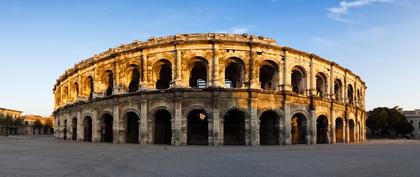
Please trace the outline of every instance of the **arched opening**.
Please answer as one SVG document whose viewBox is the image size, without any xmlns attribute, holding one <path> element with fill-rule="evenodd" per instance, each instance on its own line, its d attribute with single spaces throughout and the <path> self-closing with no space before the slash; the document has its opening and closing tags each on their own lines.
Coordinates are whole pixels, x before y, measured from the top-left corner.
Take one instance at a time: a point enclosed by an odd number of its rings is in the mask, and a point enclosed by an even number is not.
<svg viewBox="0 0 420 177">
<path fill-rule="evenodd" d="M 349 104 L 353 104 L 354 102 L 354 95 L 353 86 L 350 84 L 348 84 L 348 90 L 347 94 L 348 96 Z"/>
<path fill-rule="evenodd" d="M 302 114 L 300 113 L 296 113 L 298 114 L 293 115 L 291 122 L 291 126 L 292 128 L 291 132 L 292 136 L 292 144 L 307 144 L 307 137 L 306 139 L 307 133 L 307 121 L 306 117 Z"/>
<path fill-rule="evenodd" d="M 74 99 L 76 100 L 78 98 L 79 94 L 79 87 L 78 82 L 75 82 L 73 85 Z"/>
<path fill-rule="evenodd" d="M 156 65 L 155 71 L 158 78 L 157 77 L 156 85 L 156 89 L 167 89 L 170 87 L 170 83 L 172 80 L 172 69 L 171 64 L 169 61 L 165 60 L 160 60 Z"/>
<path fill-rule="evenodd" d="M 242 83 L 244 76 L 244 66 L 243 62 L 239 59 L 235 59 L 237 58 L 233 59 L 230 60 L 232 60 L 227 66 L 225 69 L 225 87 L 228 88 L 240 88 L 242 87 Z"/>
<path fill-rule="evenodd" d="M 77 139 L 77 118 L 73 118 L 72 121 L 72 140 L 76 141 Z"/>
<path fill-rule="evenodd" d="M 132 65 L 130 66 L 131 70 L 131 74 L 129 86 L 129 91 L 130 93 L 135 92 L 137 92 L 139 87 L 140 76 L 140 72 L 138 71 L 138 67 L 134 65 Z"/>
<path fill-rule="evenodd" d="M 300 67 L 297 67 L 293 68 L 291 77 L 292 85 L 292 90 L 294 93 L 301 94 L 305 94 L 306 87 L 306 83 L 305 79 L 306 77 L 304 69 Z"/>
<path fill-rule="evenodd" d="M 335 121 L 335 125 L 336 123 L 335 127 L 336 127 L 335 129 L 336 143 L 343 143 L 343 119 L 341 118 L 337 118 Z"/>
<path fill-rule="evenodd" d="M 198 59 L 200 60 L 195 61 L 191 69 L 189 83 L 190 87 L 195 88 L 203 88 L 207 87 L 208 69 L 207 65 L 208 65 L 206 61 L 202 59 Z"/>
<path fill-rule="evenodd" d="M 171 115 L 168 111 L 164 110 L 160 110 L 155 113 L 155 118 L 154 137 L 154 143 L 157 144 L 166 144 L 170 145 L 172 140 L 172 134 L 171 119 Z"/>
<path fill-rule="evenodd" d="M 271 61 L 264 61 L 261 66 L 259 70 L 259 80 L 261 84 L 261 88 L 265 90 L 276 90 L 278 79 L 278 65 Z"/>
<path fill-rule="evenodd" d="M 279 143 L 279 118 L 278 114 L 273 111 L 266 111 L 261 115 L 260 120 L 260 144 L 263 145 L 278 145 Z"/>
<path fill-rule="evenodd" d="M 94 91 L 94 81 L 92 77 L 93 76 L 88 76 L 86 82 L 86 87 L 87 85 L 86 89 L 88 90 L 88 98 L 90 101 L 93 97 Z"/>
<path fill-rule="evenodd" d="M 334 88 L 335 100 L 340 101 L 342 101 L 342 84 L 341 80 L 337 79 L 336 79 L 334 83 Z"/>
<path fill-rule="evenodd" d="M 317 144 L 328 144 L 328 118 L 326 116 L 322 115 L 317 118 Z"/>
<path fill-rule="evenodd" d="M 102 138 L 102 142 L 108 142 L 112 143 L 113 141 L 113 119 L 112 115 L 108 114 L 104 114 L 102 117 L 102 121 L 103 121 L 101 126 L 102 132 L 101 130 Z"/>
<path fill-rule="evenodd" d="M 113 79 L 114 81 L 113 76 L 114 78 L 112 71 L 108 71 L 110 70 L 106 71 L 105 76 L 105 81 L 104 81 L 107 88 L 106 89 L 106 96 L 109 96 L 113 94 L 113 87 L 114 83 Z"/>
<path fill-rule="evenodd" d="M 198 110 L 194 110 L 189 113 L 187 119 L 188 123 L 187 134 L 187 144 L 192 145 L 208 145 L 208 117 L 204 111 L 200 110 L 196 109 Z"/>
<path fill-rule="evenodd" d="M 349 142 L 355 142 L 355 124 L 353 120 L 351 118 L 349 121 Z"/>
<path fill-rule="evenodd" d="M 90 116 L 86 116 L 88 117 L 85 117 L 83 121 L 84 129 L 84 139 L 82 140 L 89 142 L 93 141 L 92 140 L 92 118 Z"/>
<path fill-rule="evenodd" d="M 245 145 L 245 117 L 244 113 L 238 110 L 232 110 L 228 112 L 227 112 L 224 117 L 224 144 L 227 145 Z"/>
<path fill-rule="evenodd" d="M 67 140 L 67 119 L 65 119 L 64 122 L 63 127 L 64 125 L 63 132 L 63 139 L 66 140 Z"/>
<path fill-rule="evenodd" d="M 139 143 L 139 122 L 140 120 L 137 114 L 133 112 L 130 112 L 126 114 L 126 137 L 127 143 Z"/>
<path fill-rule="evenodd" d="M 318 73 L 316 76 L 316 91 L 317 91 L 316 95 L 321 98 L 325 98 L 327 91 L 327 81 L 326 76 L 322 73 Z"/>
</svg>

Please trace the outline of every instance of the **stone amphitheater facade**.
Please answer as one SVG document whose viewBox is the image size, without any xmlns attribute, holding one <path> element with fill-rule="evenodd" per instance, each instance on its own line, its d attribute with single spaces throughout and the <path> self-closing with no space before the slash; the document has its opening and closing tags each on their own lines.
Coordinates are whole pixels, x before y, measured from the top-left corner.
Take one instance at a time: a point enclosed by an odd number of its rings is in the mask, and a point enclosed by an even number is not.
<svg viewBox="0 0 420 177">
<path fill-rule="evenodd" d="M 275 145 L 364 142 L 366 138 L 365 84 L 357 75 L 335 63 L 315 55 L 287 47 L 277 45 L 274 39 L 251 35 L 209 33 L 207 34 L 180 34 L 166 37 L 152 38 L 144 42 L 138 41 L 111 49 L 80 62 L 60 76 L 54 87 L 55 103 L 55 138 L 79 141 L 150 144 L 193 145 Z"/>
</svg>

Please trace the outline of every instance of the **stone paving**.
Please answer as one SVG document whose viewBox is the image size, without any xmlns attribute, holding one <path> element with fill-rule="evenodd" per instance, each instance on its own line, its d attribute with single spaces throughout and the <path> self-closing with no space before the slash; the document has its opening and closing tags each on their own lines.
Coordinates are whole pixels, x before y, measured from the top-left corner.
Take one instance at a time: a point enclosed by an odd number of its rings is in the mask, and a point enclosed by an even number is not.
<svg viewBox="0 0 420 177">
<path fill-rule="evenodd" d="M 212 146 L 187 146 L 179 147 L 152 145 L 114 144 L 104 144 L 64 141 L 55 139 L 51 137 L 0 137 L 0 176 L 38 176 L 43 177 L 52 176 L 56 177 L 67 176 L 147 176 L 154 177 L 165 176 L 208 177 L 212 176 L 247 177 L 281 176 L 290 177 L 399 177 L 409 176 L 413 177 L 420 176 L 420 141 L 412 140 L 377 140 L 362 144 L 310 145 L 282 146 Z"/>
</svg>

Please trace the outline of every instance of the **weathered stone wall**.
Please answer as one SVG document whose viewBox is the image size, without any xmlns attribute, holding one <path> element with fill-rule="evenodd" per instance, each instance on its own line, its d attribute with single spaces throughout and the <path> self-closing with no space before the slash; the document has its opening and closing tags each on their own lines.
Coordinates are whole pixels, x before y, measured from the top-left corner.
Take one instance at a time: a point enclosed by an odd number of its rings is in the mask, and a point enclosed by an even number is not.
<svg viewBox="0 0 420 177">
<path fill-rule="evenodd" d="M 55 137 L 69 139 L 75 129 L 77 140 L 82 141 L 85 136 L 84 128 L 87 115 L 92 119 L 92 141 L 101 141 L 104 133 L 104 115 L 112 115 L 113 142 L 122 143 L 127 141 L 128 113 L 135 113 L 139 119 L 138 139 L 140 144 L 154 144 L 156 111 L 167 110 L 170 114 L 172 136 L 171 145 L 187 145 L 189 126 L 187 117 L 191 111 L 201 110 L 208 117 L 208 140 L 210 145 L 224 145 L 224 119 L 232 109 L 239 111 L 244 118 L 244 131 L 245 145 L 259 145 L 261 132 L 267 130 L 259 130 L 264 112 L 272 112 L 276 120 L 275 126 L 278 144 L 292 144 L 294 129 L 292 123 L 298 115 L 303 115 L 302 129 L 307 144 L 321 143 L 319 137 L 326 135 L 327 143 L 336 143 L 337 132 L 340 142 L 351 142 L 365 141 L 365 83 L 356 75 L 347 69 L 320 57 L 290 48 L 278 46 L 273 39 L 248 35 L 218 34 L 189 34 L 150 39 L 145 42 L 135 42 L 112 49 L 81 62 L 65 72 L 57 81 L 54 88 L 55 100 Z M 157 89 L 158 83 L 169 78 L 161 78 L 162 68 L 165 64 L 170 67 L 169 88 Z M 205 72 L 205 88 L 192 87 L 190 80 Z M 325 128 L 319 129 L 318 117 L 327 117 L 327 124 Z M 138 83 L 138 90 L 130 93 L 131 83 Z M 336 131 L 336 119 L 342 120 L 342 129 Z M 235 88 L 226 88 L 227 80 L 236 84 Z M 133 82 L 135 72 L 139 74 L 137 82 Z M 272 69 L 263 74 L 265 66 Z M 109 88 L 113 91 L 111 95 L 106 95 Z M 227 79 L 229 74 L 234 75 L 234 79 Z M 93 91 L 90 90 L 91 78 L 93 83 Z M 204 66 L 197 71 L 193 69 L 199 66 Z M 230 67 L 237 68 L 231 72 Z M 110 76 L 113 83 L 110 87 Z M 349 89 L 353 92 L 351 97 Z"/>
</svg>

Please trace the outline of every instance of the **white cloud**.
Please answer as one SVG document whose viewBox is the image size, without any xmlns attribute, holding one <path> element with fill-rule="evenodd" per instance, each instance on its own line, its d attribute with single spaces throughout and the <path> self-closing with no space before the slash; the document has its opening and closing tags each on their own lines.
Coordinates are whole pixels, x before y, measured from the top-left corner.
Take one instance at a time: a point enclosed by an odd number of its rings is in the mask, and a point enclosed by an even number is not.
<svg viewBox="0 0 420 177">
<path fill-rule="evenodd" d="M 218 33 L 227 33 L 240 34 L 247 33 L 254 27 L 250 25 L 246 25 L 248 26 L 238 26 L 232 27 L 226 30 L 221 30 L 215 31 Z"/>
<path fill-rule="evenodd" d="M 338 6 L 326 9 L 329 11 L 328 17 L 341 22 L 352 24 L 360 24 L 358 23 L 348 19 L 343 18 L 342 16 L 346 14 L 351 10 L 349 9 L 359 8 L 370 5 L 373 3 L 387 3 L 395 1 L 393 0 L 357 0 L 353 1 L 349 1 L 351 2 L 345 1 L 341 1 Z"/>
</svg>

